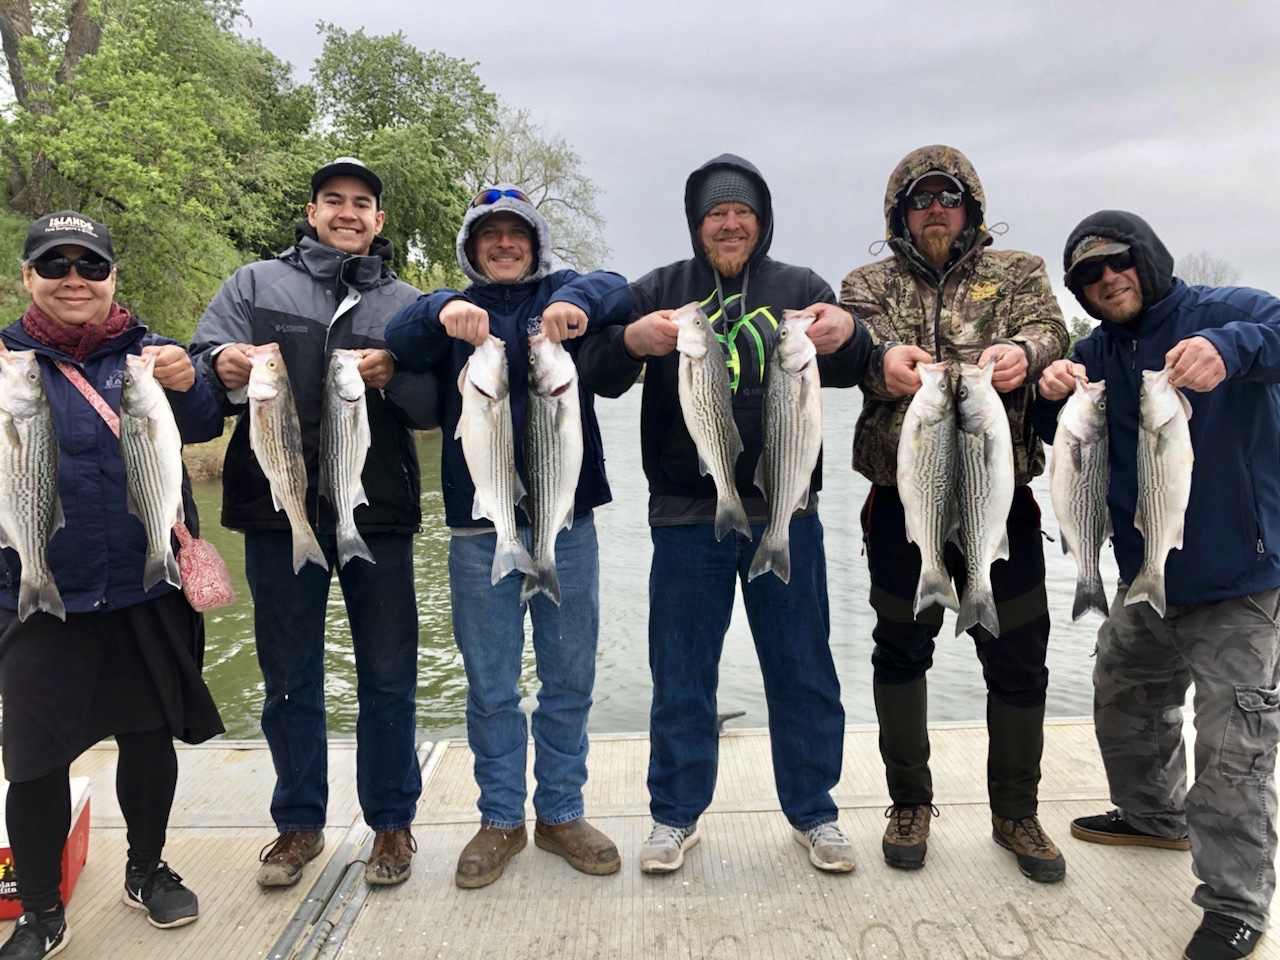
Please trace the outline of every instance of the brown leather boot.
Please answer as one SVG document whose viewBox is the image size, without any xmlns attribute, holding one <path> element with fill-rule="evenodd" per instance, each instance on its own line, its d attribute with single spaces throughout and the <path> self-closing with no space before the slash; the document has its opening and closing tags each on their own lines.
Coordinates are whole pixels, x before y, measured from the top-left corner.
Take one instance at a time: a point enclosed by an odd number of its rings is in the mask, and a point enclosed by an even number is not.
<svg viewBox="0 0 1280 960">
<path fill-rule="evenodd" d="M 1036 816 L 1013 819 L 1004 818 L 992 813 L 993 840 L 1001 846 L 1015 854 L 1019 868 L 1024 875 L 1036 882 L 1056 882 L 1064 879 L 1066 872 L 1065 859 L 1055 843 L 1047 836 Z"/>
<path fill-rule="evenodd" d="M 257 883 L 262 886 L 290 886 L 297 882 L 304 866 L 323 851 L 325 843 L 323 831 L 286 831 L 279 834 L 276 840 L 264 847 L 259 856 L 261 865 L 257 874 Z"/>
<path fill-rule="evenodd" d="M 527 840 L 527 828 L 522 824 L 511 831 L 482 826 L 464 848 L 459 858 L 455 873 L 455 883 L 459 888 L 472 889 L 486 886 L 497 880 L 502 874 L 509 859 L 525 847 Z"/>
<path fill-rule="evenodd" d="M 577 870 L 590 875 L 605 875 L 617 872 L 620 868 L 620 856 L 614 843 L 600 831 L 588 823 L 585 818 L 581 817 L 555 826 L 538 821 L 535 828 L 535 843 L 538 847 L 561 857 Z"/>
<path fill-rule="evenodd" d="M 365 867 L 365 878 L 367 883 L 378 885 L 398 884 L 408 879 L 411 873 L 411 860 L 418 847 L 409 828 L 376 832 L 371 853 Z"/>
</svg>

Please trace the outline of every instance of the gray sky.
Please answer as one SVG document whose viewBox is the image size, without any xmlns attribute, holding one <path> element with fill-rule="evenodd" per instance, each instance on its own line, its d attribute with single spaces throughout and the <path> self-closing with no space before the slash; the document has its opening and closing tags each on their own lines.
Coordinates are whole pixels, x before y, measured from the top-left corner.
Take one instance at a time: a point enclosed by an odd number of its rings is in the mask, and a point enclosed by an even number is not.
<svg viewBox="0 0 1280 960">
<path fill-rule="evenodd" d="M 598 187 L 615 269 L 631 278 L 691 253 L 682 210 L 683 184 L 690 171 L 719 152 L 736 152 L 757 164 L 770 184 L 775 207 L 774 257 L 814 268 L 836 288 L 847 271 L 873 259 L 867 248 L 884 234 L 883 195 L 889 172 L 908 151 L 935 141 L 957 146 L 973 161 L 987 193 L 987 222 L 1010 224 L 996 244 L 1042 255 L 1061 295 L 1061 248 L 1071 228 L 1093 210 L 1121 207 L 1145 216 L 1176 257 L 1203 250 L 1233 265 L 1244 284 L 1280 292 L 1280 7 L 1264 2 L 982 2 L 704 0 L 592 3 L 492 0 L 484 4 L 316 0 L 246 0 L 244 34 L 259 39 L 306 80 L 322 44 L 313 26 L 318 19 L 377 35 L 402 31 L 414 45 L 475 62 L 485 86 L 570 143 Z M 1084 315 L 1067 293 L 1066 315 Z"/>
</svg>

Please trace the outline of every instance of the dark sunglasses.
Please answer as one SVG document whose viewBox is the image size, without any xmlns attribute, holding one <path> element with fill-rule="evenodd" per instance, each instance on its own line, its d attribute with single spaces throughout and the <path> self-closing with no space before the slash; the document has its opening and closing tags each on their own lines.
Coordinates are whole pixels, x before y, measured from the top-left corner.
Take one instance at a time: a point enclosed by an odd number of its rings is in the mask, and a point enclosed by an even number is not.
<svg viewBox="0 0 1280 960">
<path fill-rule="evenodd" d="M 1101 279 L 1105 267 L 1109 267 L 1113 273 L 1120 273 L 1133 267 L 1135 262 L 1131 251 L 1126 251 L 1105 257 L 1089 260 L 1075 271 L 1073 279 L 1082 286 L 1092 285 Z"/>
<path fill-rule="evenodd" d="M 474 207 L 491 205 L 503 197 L 510 197 L 533 205 L 530 200 L 522 191 L 515 189 L 502 190 L 491 188 L 477 194 L 469 206 Z"/>
<path fill-rule="evenodd" d="M 936 198 L 943 208 L 951 209 L 960 207 L 963 201 L 963 193 L 958 191 L 935 191 L 919 190 L 910 194 L 906 199 L 906 206 L 908 210 L 920 211 L 928 209 Z"/>
<path fill-rule="evenodd" d="M 61 257 L 38 259 L 32 262 L 33 269 L 41 278 L 53 280 L 65 278 L 74 266 L 81 278 L 87 281 L 105 281 L 110 275 L 113 267 L 111 263 L 98 257 L 94 256 L 73 259 Z"/>
</svg>

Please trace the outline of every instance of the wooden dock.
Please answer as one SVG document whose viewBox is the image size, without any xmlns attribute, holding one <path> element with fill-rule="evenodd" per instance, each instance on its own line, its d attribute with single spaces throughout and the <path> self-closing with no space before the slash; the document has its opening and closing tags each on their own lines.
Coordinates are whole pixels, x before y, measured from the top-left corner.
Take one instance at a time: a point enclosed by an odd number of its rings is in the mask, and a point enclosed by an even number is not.
<svg viewBox="0 0 1280 960">
<path fill-rule="evenodd" d="M 1070 818 L 1108 809 L 1107 790 L 1089 721 L 1051 721 L 1047 726 L 1040 820 L 1066 853 L 1066 882 L 1040 886 L 1021 877 L 1010 854 L 992 843 L 985 785 L 986 730 L 975 724 L 934 725 L 932 735 L 937 806 L 926 869 L 908 873 L 887 868 L 879 851 L 887 803 L 874 728 L 850 728 L 846 735 L 843 777 L 835 792 L 842 824 L 859 854 L 855 873 L 831 876 L 813 869 L 778 808 L 764 731 L 728 731 L 722 739 L 717 799 L 702 821 L 702 839 L 675 875 L 641 875 L 636 854 L 650 826 L 645 785 L 648 745 L 645 735 L 597 736 L 592 741 L 586 812 L 620 847 L 624 869 L 611 877 L 587 877 L 530 843 L 496 884 L 480 890 L 460 891 L 451 880 L 457 855 L 478 825 L 470 752 L 461 740 L 422 745 L 424 788 L 413 827 L 419 847 L 411 879 L 396 887 L 371 888 L 363 883 L 363 862 L 372 840 L 354 800 L 354 743 L 332 744 L 330 819 L 326 849 L 296 887 L 263 891 L 254 881 L 259 850 L 275 837 L 267 810 L 273 776 L 269 754 L 262 742 L 222 742 L 180 749 L 180 783 L 165 856 L 202 900 L 200 921 L 171 931 L 156 930 L 120 901 L 126 843 L 114 792 L 115 748 L 102 744 L 77 761 L 72 774 L 92 777 L 90 857 L 68 909 L 72 939 L 61 958 L 312 960 L 387 958 L 456 960 L 981 960 L 1179 957 L 1200 916 L 1189 898 L 1196 883 L 1187 853 L 1085 844 L 1068 836 Z M 1263 940 L 1253 956 L 1280 959 L 1279 937 Z"/>
</svg>

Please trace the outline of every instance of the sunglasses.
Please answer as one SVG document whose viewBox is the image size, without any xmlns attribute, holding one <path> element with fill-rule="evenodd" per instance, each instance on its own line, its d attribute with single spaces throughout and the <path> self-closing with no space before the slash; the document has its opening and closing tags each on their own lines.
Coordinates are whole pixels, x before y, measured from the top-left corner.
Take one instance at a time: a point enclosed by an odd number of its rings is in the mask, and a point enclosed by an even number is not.
<svg viewBox="0 0 1280 960">
<path fill-rule="evenodd" d="M 1073 279 L 1082 286 L 1087 286 L 1096 283 L 1101 279 L 1105 267 L 1109 267 L 1113 273 L 1120 273 L 1133 267 L 1135 262 L 1131 251 L 1125 251 L 1102 258 L 1097 258 L 1088 261 L 1074 272 Z"/>
<path fill-rule="evenodd" d="M 60 257 L 37 259 L 31 264 L 36 273 L 42 278 L 52 280 L 65 278 L 74 266 L 82 280 L 98 282 L 106 280 L 110 275 L 113 268 L 113 264 L 99 257 L 82 257 L 74 259 Z"/>
<path fill-rule="evenodd" d="M 958 191 L 935 191 L 919 190 L 910 194 L 906 199 L 906 206 L 908 210 L 920 211 L 928 209 L 936 198 L 943 208 L 951 209 L 960 207 L 963 201 L 963 193 Z"/>
<path fill-rule="evenodd" d="M 477 194 L 469 206 L 474 207 L 491 205 L 503 197 L 510 197 L 532 205 L 532 201 L 524 193 L 517 189 L 500 190 L 495 188 L 490 188 Z"/>
</svg>

